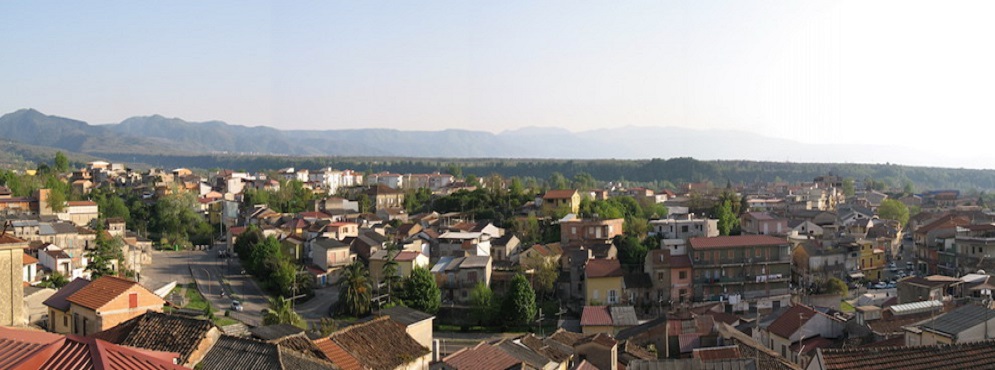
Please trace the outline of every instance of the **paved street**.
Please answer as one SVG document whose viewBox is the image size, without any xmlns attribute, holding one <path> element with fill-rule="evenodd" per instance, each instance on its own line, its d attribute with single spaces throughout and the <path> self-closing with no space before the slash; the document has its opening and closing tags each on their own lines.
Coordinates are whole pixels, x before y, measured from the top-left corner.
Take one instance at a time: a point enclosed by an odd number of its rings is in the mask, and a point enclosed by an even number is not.
<svg viewBox="0 0 995 370">
<path fill-rule="evenodd" d="M 295 309 L 301 316 L 310 321 L 315 321 L 319 320 L 323 317 L 328 317 L 329 310 L 334 302 L 337 302 L 339 294 L 338 287 L 332 286 L 315 290 L 315 297 L 301 304 L 295 306 Z"/>
</svg>

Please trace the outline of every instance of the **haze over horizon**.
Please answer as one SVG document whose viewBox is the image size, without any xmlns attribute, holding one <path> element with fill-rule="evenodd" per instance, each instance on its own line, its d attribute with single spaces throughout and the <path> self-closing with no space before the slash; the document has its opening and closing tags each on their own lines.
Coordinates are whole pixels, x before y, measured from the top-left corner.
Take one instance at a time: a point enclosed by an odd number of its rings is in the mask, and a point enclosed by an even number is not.
<svg viewBox="0 0 995 370">
<path fill-rule="evenodd" d="M 404 130 L 467 129 L 496 133 L 527 127 L 556 127 L 577 131 L 633 126 L 660 126 L 741 131 L 811 144 L 883 144 L 946 157 L 950 167 L 995 168 L 995 157 L 985 151 L 994 132 L 995 113 L 987 107 L 995 96 L 995 51 L 984 47 L 995 28 L 987 19 L 995 4 L 981 1 L 952 3 L 827 1 L 771 3 L 756 1 L 729 2 L 657 1 L 613 3 L 564 1 L 480 3 L 430 1 L 401 3 L 353 2 L 277 3 L 261 2 L 81 3 L 6 3 L 0 6 L 0 33 L 17 36 L 0 39 L 4 52 L 0 114 L 26 108 L 97 124 L 156 114 L 192 121 L 220 120 L 232 124 L 293 129 L 394 128 Z"/>
</svg>

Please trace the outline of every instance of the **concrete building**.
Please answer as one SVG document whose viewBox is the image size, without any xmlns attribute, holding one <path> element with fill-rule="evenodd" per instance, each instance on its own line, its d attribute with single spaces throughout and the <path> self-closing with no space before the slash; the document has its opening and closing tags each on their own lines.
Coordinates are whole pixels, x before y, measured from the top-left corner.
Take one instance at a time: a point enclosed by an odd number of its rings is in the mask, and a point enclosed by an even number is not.
<svg viewBox="0 0 995 370">
<path fill-rule="evenodd" d="M 0 326 L 18 326 L 26 324 L 23 299 L 24 295 L 23 286 L 23 270 L 24 250 L 29 244 L 25 241 L 6 234 L 0 236 L 0 273 L 3 277 L 0 281 Z"/>
</svg>

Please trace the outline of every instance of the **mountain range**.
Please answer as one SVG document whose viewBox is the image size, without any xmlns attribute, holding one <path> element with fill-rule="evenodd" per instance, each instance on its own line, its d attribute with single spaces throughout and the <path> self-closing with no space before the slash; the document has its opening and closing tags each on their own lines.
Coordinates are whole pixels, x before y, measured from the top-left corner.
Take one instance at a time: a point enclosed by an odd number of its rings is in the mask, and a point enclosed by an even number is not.
<svg viewBox="0 0 995 370">
<path fill-rule="evenodd" d="M 138 154 L 188 155 L 213 153 L 303 156 L 470 158 L 636 159 L 690 157 L 701 159 L 737 159 L 784 162 L 891 163 L 960 167 L 966 166 L 949 158 L 942 158 L 895 146 L 807 144 L 796 141 L 769 137 L 743 131 L 719 130 L 702 130 L 674 127 L 627 127 L 574 132 L 562 128 L 534 127 L 506 131 L 496 134 L 490 132 L 452 129 L 437 131 L 406 131 L 391 129 L 283 130 L 264 126 L 249 127 L 217 121 L 193 122 L 158 115 L 131 117 L 119 123 L 95 125 L 78 120 L 45 114 L 33 109 L 23 109 L 0 116 L 0 136 L 18 143 L 95 156 Z"/>
</svg>

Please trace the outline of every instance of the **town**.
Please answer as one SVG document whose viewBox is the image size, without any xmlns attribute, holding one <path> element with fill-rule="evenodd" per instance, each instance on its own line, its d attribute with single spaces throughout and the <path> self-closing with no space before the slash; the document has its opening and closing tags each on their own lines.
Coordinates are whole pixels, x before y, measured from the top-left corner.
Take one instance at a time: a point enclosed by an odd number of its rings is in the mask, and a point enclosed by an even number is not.
<svg viewBox="0 0 995 370">
<path fill-rule="evenodd" d="M 982 197 L 965 197 L 957 190 L 892 189 L 879 182 L 818 173 L 805 183 L 716 184 L 699 182 L 658 189 L 554 173 L 547 179 L 464 175 L 457 165 L 426 174 L 292 168 L 254 173 L 226 170 L 152 169 L 136 171 L 123 164 L 98 161 L 72 164 L 60 152 L 53 161 L 30 170 L 0 172 L 0 210 L 5 220 L 0 242 L 0 266 L 10 278 L 0 282 L 0 369 L 74 368 L 75 364 L 102 364 L 99 368 L 306 369 L 733 369 L 988 368 L 995 357 L 991 271 L 995 270 L 995 218 Z"/>
</svg>

